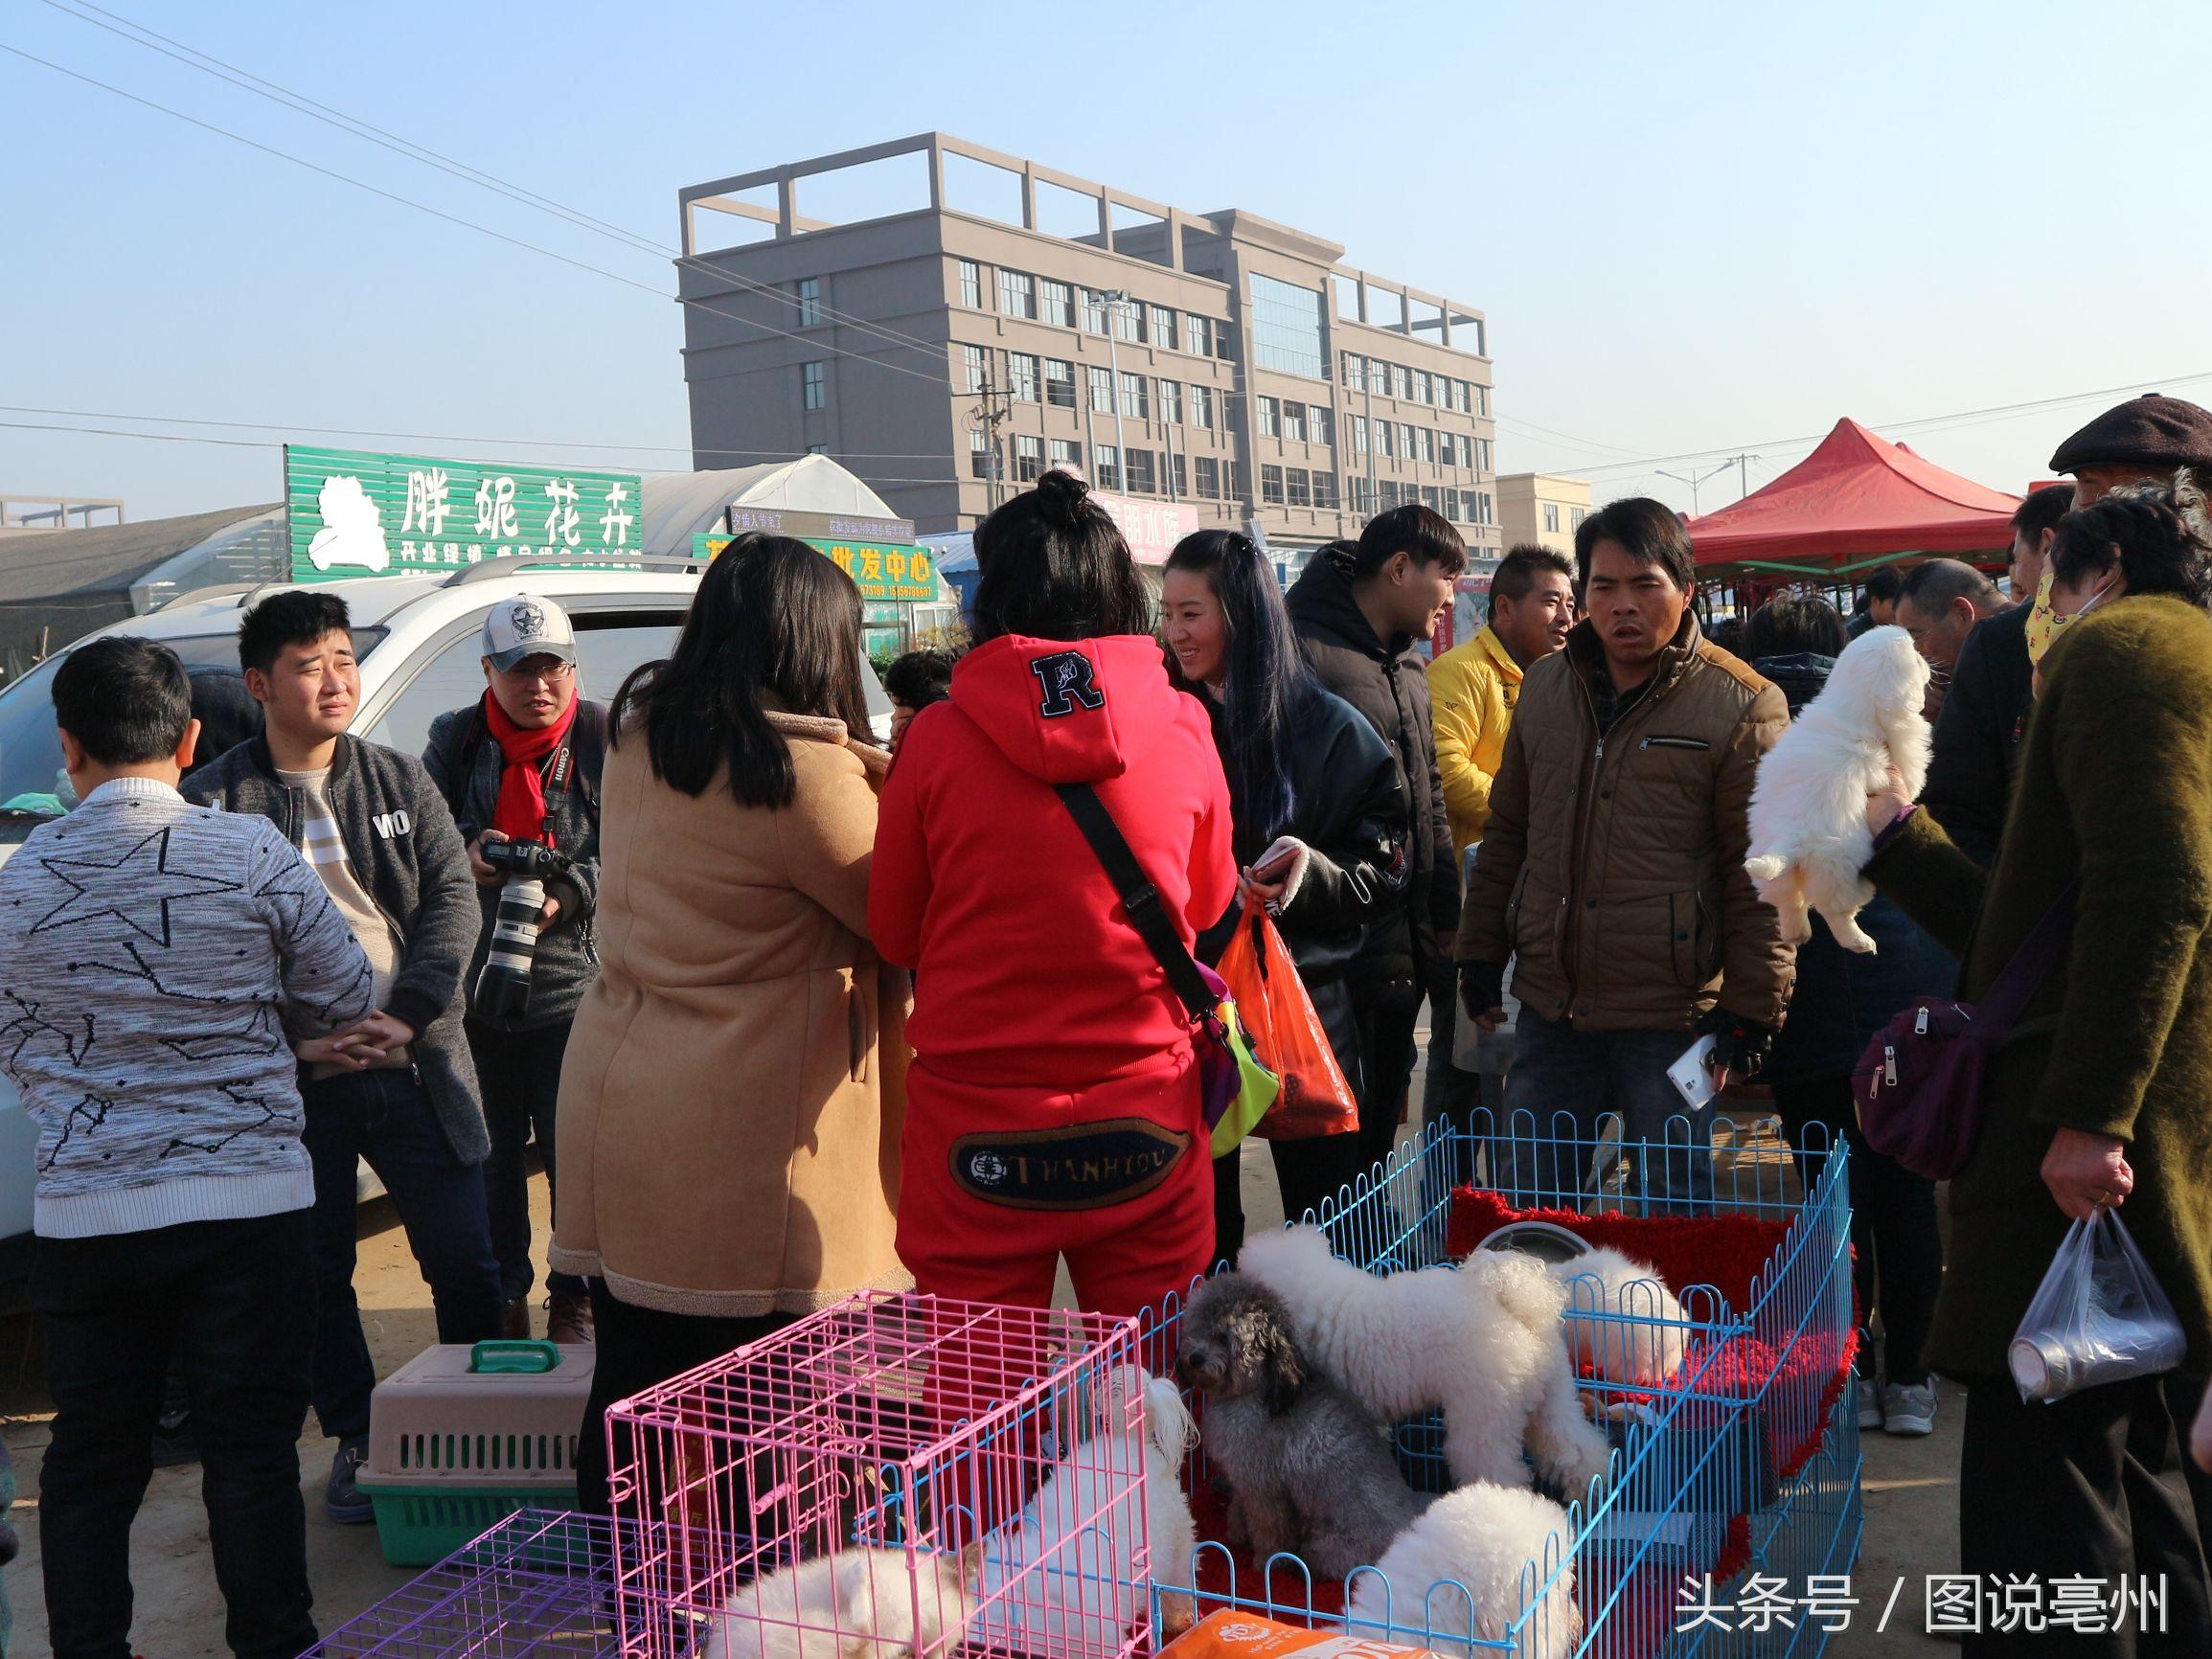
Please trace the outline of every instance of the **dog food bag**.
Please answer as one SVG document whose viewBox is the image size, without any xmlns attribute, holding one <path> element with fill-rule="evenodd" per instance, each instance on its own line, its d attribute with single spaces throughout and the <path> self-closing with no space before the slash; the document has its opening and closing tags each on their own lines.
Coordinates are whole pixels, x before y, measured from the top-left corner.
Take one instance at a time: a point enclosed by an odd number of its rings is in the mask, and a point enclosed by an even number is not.
<svg viewBox="0 0 2212 1659">
<path fill-rule="evenodd" d="M 1398 1646 L 1275 1622 L 1238 1609 L 1223 1609 L 1211 1614 L 1163 1650 L 1162 1659 L 1171 1654 L 1177 1659 L 1437 1659 L 1428 1649 Z"/>
</svg>

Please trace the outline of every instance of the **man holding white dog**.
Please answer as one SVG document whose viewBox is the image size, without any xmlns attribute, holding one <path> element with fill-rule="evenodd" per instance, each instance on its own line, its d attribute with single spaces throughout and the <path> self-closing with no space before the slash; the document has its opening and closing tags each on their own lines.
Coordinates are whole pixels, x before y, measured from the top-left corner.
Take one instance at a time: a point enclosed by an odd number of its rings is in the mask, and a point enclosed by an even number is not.
<svg viewBox="0 0 2212 1659">
<path fill-rule="evenodd" d="M 1506 962 L 1516 957 L 1512 989 L 1522 1004 L 1506 1102 L 1508 1137 L 1497 1183 L 1521 1201 L 1575 1202 L 1603 1110 L 1620 1115 L 1626 1140 L 1668 1147 L 1643 1172 L 1643 1191 L 1662 1208 L 1702 1209 L 1712 1193 L 1709 1091 L 1681 1092 L 1668 1072 L 1703 1033 L 1715 1036 L 1708 1081 L 1756 1074 L 1788 1005 L 1795 952 L 1746 874 L 1747 807 L 1758 762 L 1789 724 L 1784 693 L 1703 638 L 1690 605 L 1696 588 L 1691 540 L 1679 518 L 1660 502 L 1638 498 L 1614 503 L 1586 518 L 1575 536 L 1584 614 L 1562 650 L 1529 669 L 1500 764 L 1457 942 L 1463 1007 L 1488 1030 L 1500 1020 Z"/>
</svg>

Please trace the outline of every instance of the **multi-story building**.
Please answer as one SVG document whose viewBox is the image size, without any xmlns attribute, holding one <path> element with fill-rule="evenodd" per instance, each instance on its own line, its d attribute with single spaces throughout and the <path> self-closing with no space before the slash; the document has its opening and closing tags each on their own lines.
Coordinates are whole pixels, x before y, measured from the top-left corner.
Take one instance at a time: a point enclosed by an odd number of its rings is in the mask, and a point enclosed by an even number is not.
<svg viewBox="0 0 2212 1659">
<path fill-rule="evenodd" d="M 1188 506 L 1174 522 L 1259 528 L 1288 550 L 1355 534 L 1374 510 L 1423 501 L 1457 523 L 1478 553 L 1498 547 L 1491 365 L 1483 315 L 1470 307 L 1345 265 L 1342 246 L 1238 209 L 1197 216 L 934 132 L 867 148 L 772 168 L 682 190 L 685 368 L 697 466 L 715 468 L 815 450 L 834 456 L 924 533 L 963 530 L 1052 465 L 1078 466 L 1100 489 Z M 806 215 L 807 204 L 860 193 L 866 216 L 834 223 Z M 968 200 L 971 189 L 1000 203 L 996 214 Z"/>
<path fill-rule="evenodd" d="M 1500 476 L 1495 482 L 1498 516 L 1505 547 L 1532 543 L 1573 557 L 1575 534 L 1590 511 L 1591 486 L 1586 480 L 1542 473 L 1518 473 Z"/>
</svg>

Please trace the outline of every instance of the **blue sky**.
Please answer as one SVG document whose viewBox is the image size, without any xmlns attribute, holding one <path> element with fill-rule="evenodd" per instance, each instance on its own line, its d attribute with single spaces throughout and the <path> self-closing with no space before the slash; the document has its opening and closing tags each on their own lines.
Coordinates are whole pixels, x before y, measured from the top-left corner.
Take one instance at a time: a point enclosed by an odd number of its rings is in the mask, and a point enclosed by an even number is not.
<svg viewBox="0 0 2212 1659">
<path fill-rule="evenodd" d="M 1687 508 L 1688 490 L 1649 471 L 1676 451 L 1750 447 L 1764 483 L 1843 413 L 1878 425 L 2142 383 L 2212 403 L 2212 331 L 2203 327 L 2212 224 L 2201 196 L 2212 150 L 2212 9 L 2170 4 L 1755 6 L 1402 5 L 1355 16 L 1339 4 L 958 9 L 931 6 L 275 4 L 98 0 L 108 11 L 657 242 L 673 242 L 680 186 L 935 126 L 1197 212 L 1236 205 L 1344 242 L 1350 261 L 1483 307 L 1495 365 L 1500 467 L 1590 471 L 1604 496 L 1647 490 Z M 0 404 L 131 416 L 114 422 L 0 411 L 0 421 L 149 426 L 147 417 L 292 424 L 658 447 L 547 453 L 660 469 L 687 464 L 675 304 L 439 221 L 0 52 Z M 349 137 L 33 0 L 0 11 L 0 42 L 476 223 L 673 292 L 668 261 L 589 234 Z M 0 428 L 0 490 L 127 496 L 135 518 L 275 498 L 275 450 Z M 2016 490 L 2101 400 L 1899 432 L 1941 464 Z M 1705 489 L 1706 509 L 1737 492 L 1732 472 Z"/>
</svg>

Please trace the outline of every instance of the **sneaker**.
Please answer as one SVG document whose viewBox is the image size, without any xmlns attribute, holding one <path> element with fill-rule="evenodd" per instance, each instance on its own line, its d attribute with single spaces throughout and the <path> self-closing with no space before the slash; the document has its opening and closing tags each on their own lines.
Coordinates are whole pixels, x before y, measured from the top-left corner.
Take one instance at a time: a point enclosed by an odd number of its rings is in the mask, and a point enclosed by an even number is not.
<svg viewBox="0 0 2212 1659">
<path fill-rule="evenodd" d="M 559 1345 L 592 1345 L 595 1340 L 594 1315 L 587 1293 L 554 1291 L 547 1300 L 547 1340 Z"/>
<path fill-rule="evenodd" d="M 1861 1378 L 1857 1381 L 1858 1420 L 1859 1429 L 1879 1429 L 1884 1425 L 1883 1390 L 1878 1381 L 1872 1378 Z"/>
<path fill-rule="evenodd" d="M 528 1340 L 532 1335 L 530 1307 L 526 1297 L 516 1297 L 503 1303 L 501 1337 L 508 1340 Z"/>
<path fill-rule="evenodd" d="M 1882 1427 L 1888 1434 L 1902 1436 L 1926 1436 L 1932 1433 L 1937 1407 L 1937 1396 L 1931 1381 L 1917 1385 L 1891 1385 L 1882 1391 Z"/>
<path fill-rule="evenodd" d="M 373 1521 L 375 1514 L 373 1499 L 357 1488 L 356 1477 L 367 1458 L 368 1443 L 366 1436 L 343 1442 L 333 1461 L 326 1489 L 326 1510 L 331 1521 L 343 1525 L 358 1525 Z"/>
</svg>

